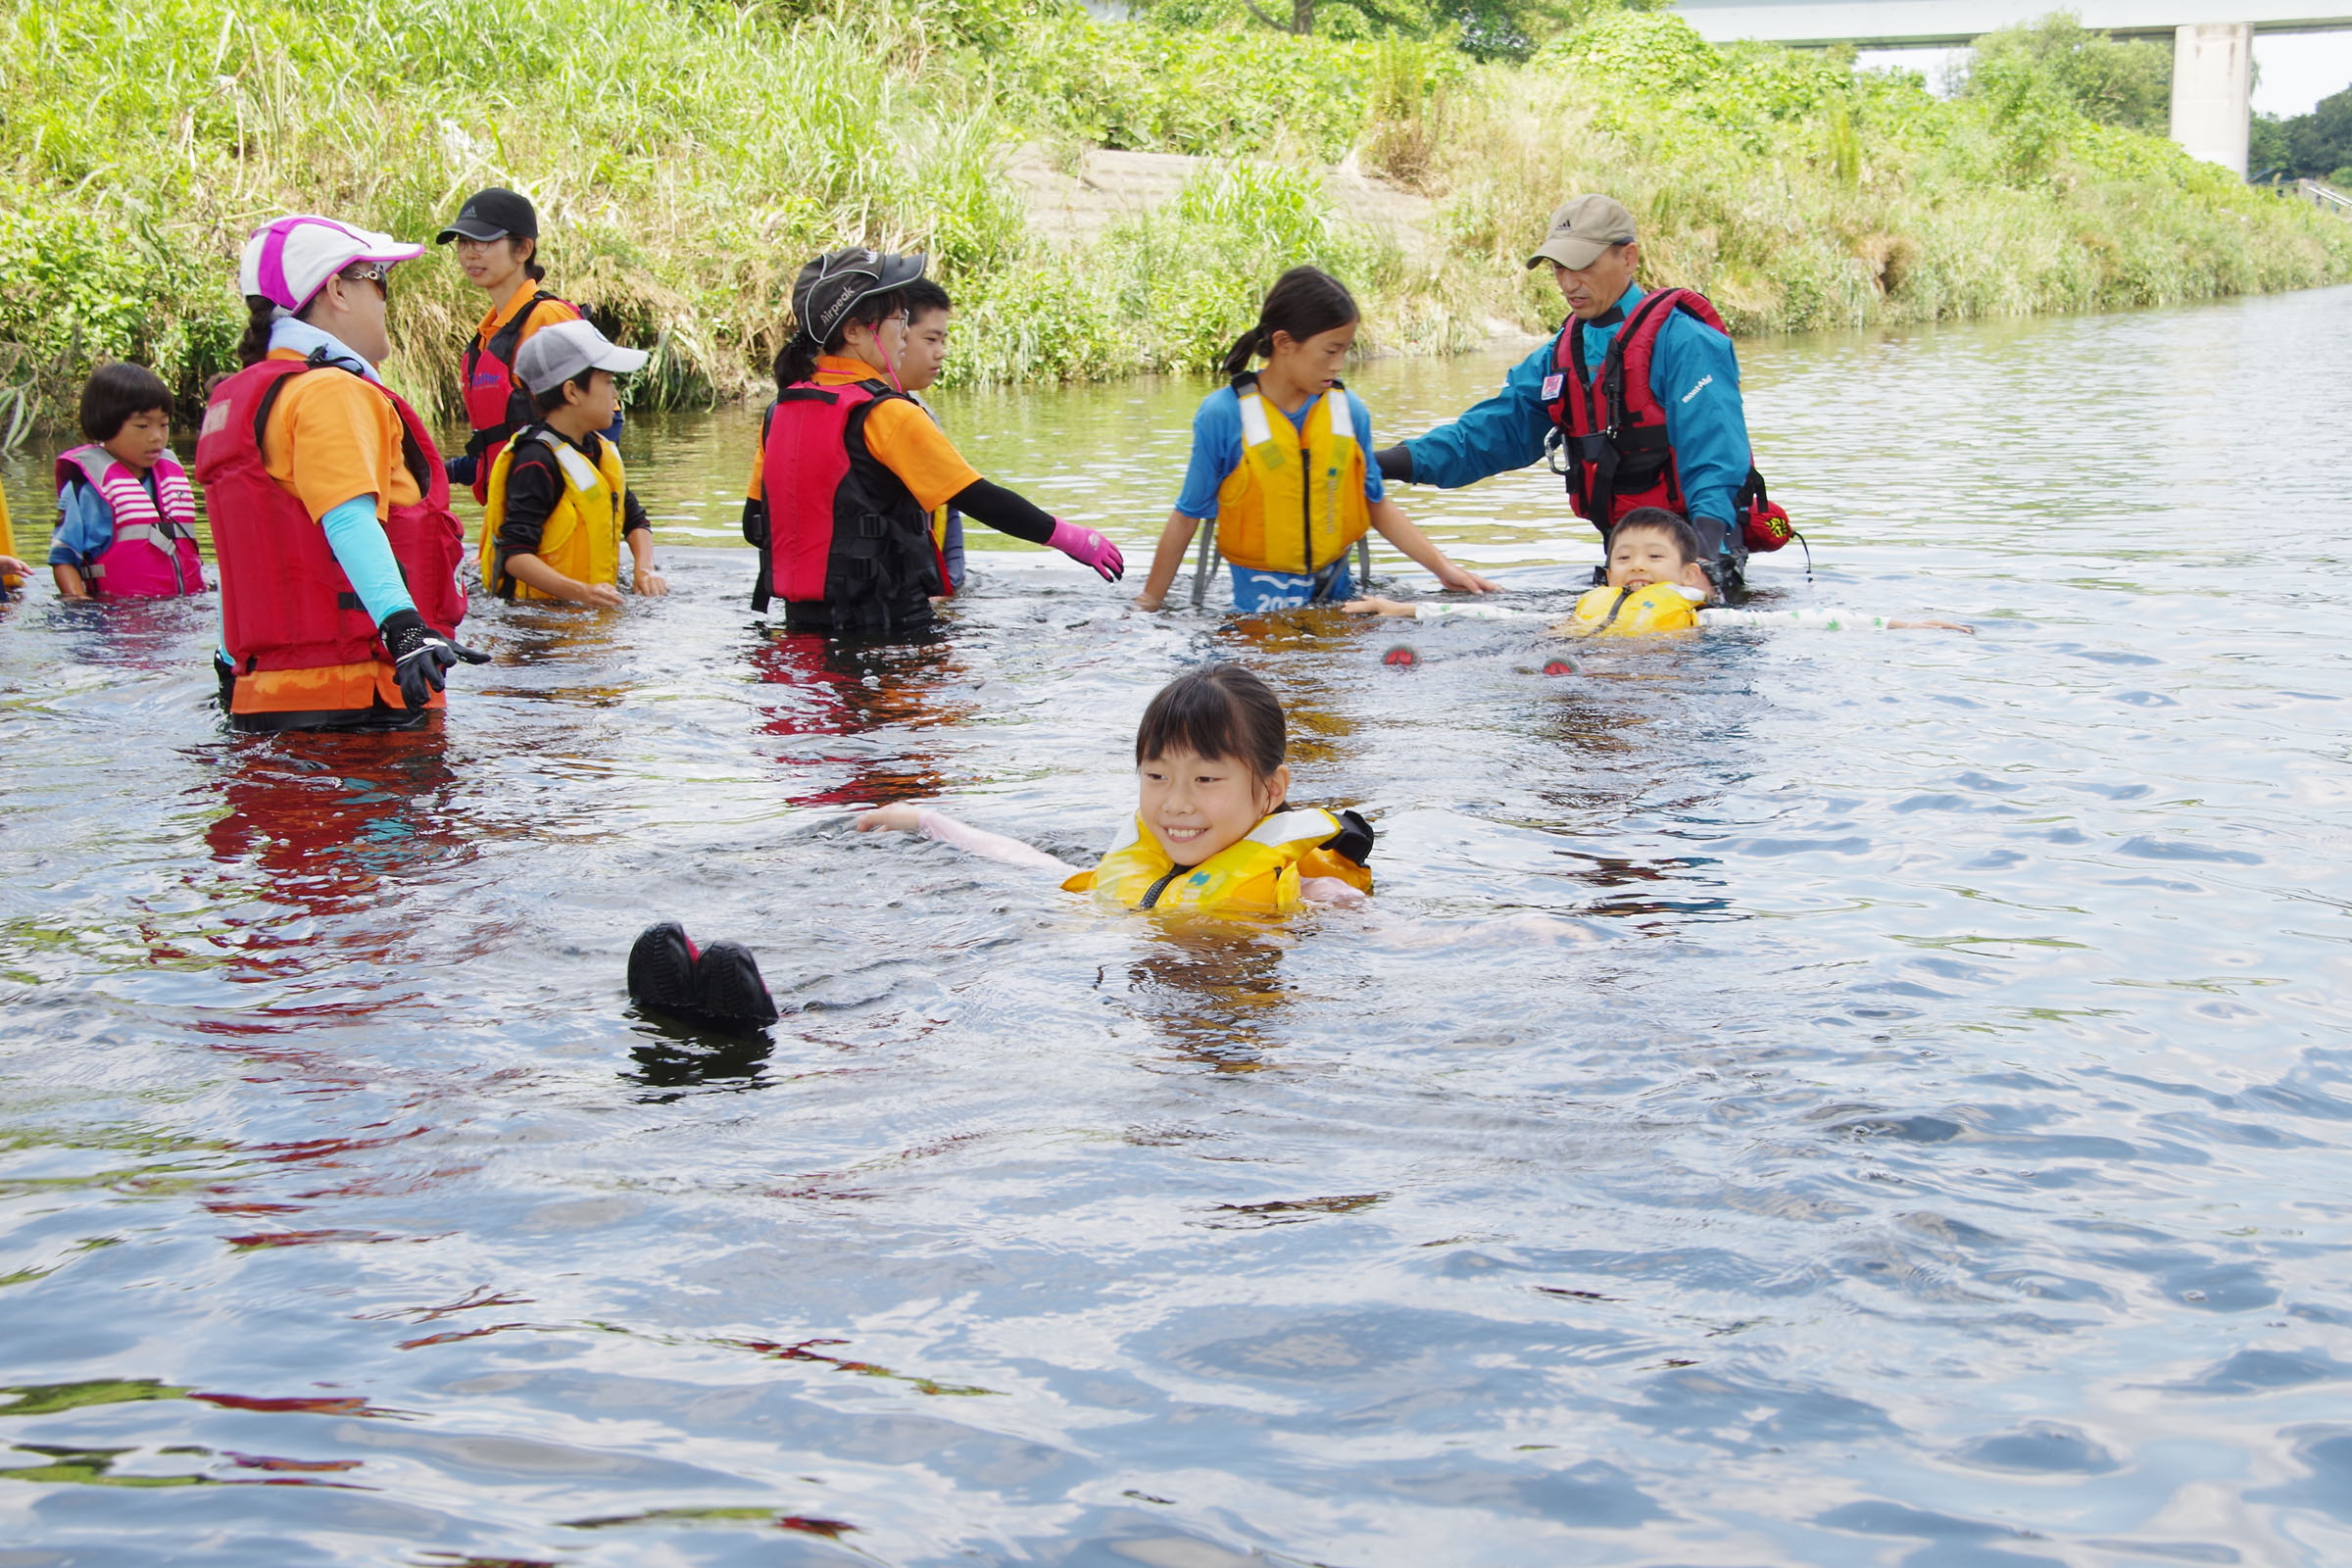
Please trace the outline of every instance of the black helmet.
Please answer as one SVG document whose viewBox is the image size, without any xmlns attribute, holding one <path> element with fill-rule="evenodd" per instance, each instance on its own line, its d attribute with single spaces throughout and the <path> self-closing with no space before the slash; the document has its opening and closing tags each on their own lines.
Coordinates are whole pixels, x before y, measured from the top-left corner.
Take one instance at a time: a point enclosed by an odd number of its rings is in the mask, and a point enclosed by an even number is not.
<svg viewBox="0 0 2352 1568">
<path fill-rule="evenodd" d="M 927 258 L 922 252 L 909 255 L 880 252 L 866 247 L 846 247 L 816 258 L 801 269 L 792 291 L 792 305 L 803 335 L 821 347 L 829 342 L 859 301 L 906 286 L 924 275 Z"/>
</svg>

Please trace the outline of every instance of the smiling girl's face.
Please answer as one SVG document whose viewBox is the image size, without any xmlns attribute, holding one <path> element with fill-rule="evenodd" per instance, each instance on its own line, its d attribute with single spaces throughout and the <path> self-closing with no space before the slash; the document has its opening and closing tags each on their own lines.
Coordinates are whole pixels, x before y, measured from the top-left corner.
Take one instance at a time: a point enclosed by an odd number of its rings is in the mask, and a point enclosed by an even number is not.
<svg viewBox="0 0 2352 1568">
<path fill-rule="evenodd" d="M 1261 778 L 1237 760 L 1204 758 L 1188 750 L 1174 750 L 1139 764 L 1139 815 L 1171 860 L 1182 866 L 1198 865 L 1244 839 L 1287 795 L 1291 778 L 1287 763 Z"/>
</svg>

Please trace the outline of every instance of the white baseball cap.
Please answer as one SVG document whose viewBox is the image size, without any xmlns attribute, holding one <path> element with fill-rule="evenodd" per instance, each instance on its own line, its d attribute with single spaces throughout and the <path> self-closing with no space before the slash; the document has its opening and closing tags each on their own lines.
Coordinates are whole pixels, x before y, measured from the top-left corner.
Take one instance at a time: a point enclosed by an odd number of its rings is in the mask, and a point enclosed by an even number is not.
<svg viewBox="0 0 2352 1568">
<path fill-rule="evenodd" d="M 615 346 L 586 319 L 571 319 L 541 327 L 524 342 L 514 361 L 514 372 L 534 395 L 546 392 L 591 369 L 603 369 L 617 374 L 633 373 L 644 367 L 650 356 L 644 351 Z"/>
<path fill-rule="evenodd" d="M 311 214 L 282 217 L 254 231 L 245 245 L 240 264 L 240 290 L 246 297 L 267 298 L 287 316 L 297 313 L 316 296 L 327 278 L 356 263 L 370 262 L 388 266 L 421 256 L 424 246 L 402 243 L 389 236 Z"/>
</svg>

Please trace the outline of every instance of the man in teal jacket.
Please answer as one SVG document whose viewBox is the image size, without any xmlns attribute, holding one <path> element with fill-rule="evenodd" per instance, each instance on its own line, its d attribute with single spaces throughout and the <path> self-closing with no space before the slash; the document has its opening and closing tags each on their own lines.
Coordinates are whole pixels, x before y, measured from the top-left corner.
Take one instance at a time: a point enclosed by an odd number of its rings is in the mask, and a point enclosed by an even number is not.
<svg viewBox="0 0 2352 1568">
<path fill-rule="evenodd" d="M 1728 337 L 1679 310 L 1671 314 L 1658 334 L 1650 374 L 1651 391 L 1665 412 L 1667 434 L 1687 510 L 1719 583 L 1736 586 L 1746 556 L 1734 503 L 1751 468 L 1751 452 L 1740 399 L 1737 356 Z M 1510 370 L 1500 390 L 1452 421 L 1377 454 L 1380 470 L 1387 480 L 1458 488 L 1542 458 L 1555 424 L 1548 410 L 1559 344 L 1555 335 Z M 1632 214 L 1606 195 L 1584 195 L 1559 208 L 1528 268 L 1548 265 L 1572 316 L 1561 331 L 1582 331 L 1586 365 L 1598 368 L 1613 336 L 1644 293 L 1634 281 L 1641 258 Z"/>
</svg>

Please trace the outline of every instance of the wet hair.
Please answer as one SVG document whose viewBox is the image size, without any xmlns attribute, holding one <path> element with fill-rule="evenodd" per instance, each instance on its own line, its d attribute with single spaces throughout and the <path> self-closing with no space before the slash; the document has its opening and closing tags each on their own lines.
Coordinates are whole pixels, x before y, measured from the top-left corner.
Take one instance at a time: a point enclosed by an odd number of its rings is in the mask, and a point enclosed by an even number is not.
<svg viewBox="0 0 2352 1568">
<path fill-rule="evenodd" d="M 1702 560 L 1702 548 L 1695 529 L 1681 515 L 1664 508 L 1643 507 L 1631 510 L 1609 532 L 1609 546 L 1612 550 L 1615 540 L 1628 530 L 1660 532 L 1665 534 L 1677 550 L 1682 565 Z"/>
<path fill-rule="evenodd" d="M 1302 266 L 1286 270 L 1266 295 L 1256 324 L 1239 337 L 1222 362 L 1223 372 L 1232 377 L 1246 371 L 1253 356 L 1272 356 L 1274 332 L 1285 331 L 1296 343 L 1361 318 L 1351 294 L 1339 279 L 1315 268 Z"/>
<path fill-rule="evenodd" d="M 1260 678 L 1239 664 L 1221 662 L 1184 674 L 1163 687 L 1149 704 L 1136 736 L 1136 761 L 1139 766 L 1180 749 L 1203 758 L 1239 761 L 1262 781 L 1283 764 L 1287 749 L 1286 719 L 1279 700 Z"/>
<path fill-rule="evenodd" d="M 918 279 L 899 291 L 909 317 L 909 324 L 931 311 L 953 312 L 954 303 L 946 288 L 928 277 Z"/>
<path fill-rule="evenodd" d="M 133 416 L 159 410 L 169 416 L 174 401 L 168 385 L 148 368 L 125 362 L 115 362 L 98 366 L 87 379 L 79 400 L 78 423 L 87 441 L 102 443 L 113 439 Z"/>
<path fill-rule="evenodd" d="M 774 373 L 779 394 L 794 385 L 813 379 L 818 354 L 835 352 L 843 345 L 849 325 L 859 324 L 872 328 L 890 317 L 906 309 L 907 289 L 902 289 L 872 294 L 855 303 L 827 342 L 819 346 L 797 326 L 774 362 Z"/>
<path fill-rule="evenodd" d="M 563 409 L 566 404 L 565 387 L 577 386 L 584 395 L 589 391 L 596 368 L 592 367 L 545 391 L 532 394 L 534 404 L 541 414 L 553 414 Z"/>
</svg>

